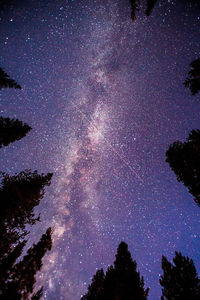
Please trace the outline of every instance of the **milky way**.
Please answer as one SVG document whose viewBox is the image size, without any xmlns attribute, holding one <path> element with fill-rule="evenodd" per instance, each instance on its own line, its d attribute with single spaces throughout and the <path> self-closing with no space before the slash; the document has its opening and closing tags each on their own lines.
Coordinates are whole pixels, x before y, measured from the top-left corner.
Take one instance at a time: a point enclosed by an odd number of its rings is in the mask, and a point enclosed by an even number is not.
<svg viewBox="0 0 200 300">
<path fill-rule="evenodd" d="M 183 1 L 160 1 L 150 17 L 146 18 L 142 7 L 134 24 L 131 19 L 129 1 L 120 0 L 98 1 L 87 0 L 61 1 L 14 1 L 1 12 L 1 66 L 23 87 L 22 91 L 3 90 L 0 95 L 1 99 L 0 108 L 2 116 L 16 117 L 30 125 L 33 129 L 25 138 L 1 150 L 0 166 L 2 170 L 11 174 L 27 168 L 36 169 L 41 172 L 54 172 L 52 183 L 46 190 L 45 196 L 37 210 L 41 213 L 42 222 L 32 229 L 30 243 L 38 239 L 47 226 L 53 226 L 53 249 L 44 259 L 44 265 L 37 279 L 37 285 L 44 285 L 44 299 L 79 299 L 85 292 L 97 268 L 104 268 L 113 263 L 118 243 L 123 240 L 128 243 L 132 256 L 137 262 L 139 271 L 144 277 L 145 285 L 150 287 L 149 299 L 155 300 L 160 298 L 159 276 L 161 272 L 161 256 L 165 255 L 171 260 L 176 250 L 193 258 L 198 270 L 200 240 L 199 235 L 200 220 L 198 208 L 183 186 L 176 182 L 176 178 L 165 161 L 165 153 L 170 143 L 178 139 L 184 140 L 191 129 L 199 128 L 199 116 L 200 106 L 197 96 L 193 98 L 183 85 L 191 61 L 199 56 L 200 10 L 198 6 L 193 9 Z"/>
</svg>

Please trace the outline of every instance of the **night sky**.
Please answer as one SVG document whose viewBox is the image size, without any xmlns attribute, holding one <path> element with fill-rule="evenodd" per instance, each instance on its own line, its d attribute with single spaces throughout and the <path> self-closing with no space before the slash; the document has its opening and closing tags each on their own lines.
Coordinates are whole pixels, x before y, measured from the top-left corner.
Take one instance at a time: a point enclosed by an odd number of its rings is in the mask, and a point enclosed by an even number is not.
<svg viewBox="0 0 200 300">
<path fill-rule="evenodd" d="M 145 286 L 150 287 L 149 300 L 160 300 L 161 290 L 159 283 L 162 254 L 171 260 L 175 250 L 192 258 L 200 275 L 200 210 L 182 183 L 178 183 L 174 174 L 165 160 L 165 154 L 170 144 L 177 140 L 184 141 L 191 130 L 200 128 L 200 106 L 199 95 L 193 96 L 183 85 L 191 62 L 200 56 L 200 4 L 195 5 L 198 1 L 160 0 L 156 5 L 151 16 L 147 18 L 142 7 L 134 23 L 131 19 L 131 10 L 129 0 L 37 0 L 11 1 L 0 13 L 0 66 L 22 86 L 22 90 L 5 89 L 0 92 L 0 112 L 3 117 L 17 118 L 27 123 L 33 128 L 25 138 L 1 149 L 0 170 L 12 175 L 25 169 L 37 170 L 44 173 L 53 172 L 52 185 L 46 189 L 45 195 L 36 211 L 41 213 L 41 222 L 32 227 L 28 246 L 37 241 L 48 226 L 53 227 L 53 249 L 43 258 L 44 266 L 38 276 L 37 285 L 44 285 L 44 298 L 49 300 L 56 299 L 77 300 L 84 294 L 97 268 L 106 268 L 113 263 L 118 245 L 122 240 L 126 242 L 133 257 L 137 262 L 139 271 L 144 277 Z"/>
</svg>

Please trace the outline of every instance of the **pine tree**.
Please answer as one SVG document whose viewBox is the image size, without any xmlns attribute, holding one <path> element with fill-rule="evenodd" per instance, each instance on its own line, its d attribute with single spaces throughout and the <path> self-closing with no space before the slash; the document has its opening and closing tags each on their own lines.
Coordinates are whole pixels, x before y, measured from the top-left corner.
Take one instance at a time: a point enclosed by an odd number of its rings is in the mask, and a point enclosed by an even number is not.
<svg viewBox="0 0 200 300">
<path fill-rule="evenodd" d="M 148 17 L 150 15 L 155 5 L 158 0 L 147 0 L 146 9 L 145 13 Z"/>
<path fill-rule="evenodd" d="M 13 119 L 0 117 L 0 147 L 9 145 L 10 143 L 20 139 L 26 136 L 26 135 L 32 128 L 28 125 L 27 124 L 22 122 L 17 119 Z"/>
<path fill-rule="evenodd" d="M 184 83 L 185 86 L 189 88 L 192 94 L 193 95 L 197 94 L 200 90 L 200 58 L 195 60 L 190 64 L 191 69 L 188 73 L 189 76 L 186 79 Z"/>
<path fill-rule="evenodd" d="M 1 235 L 0 244 L 0 299 L 27 299 L 20 296 L 15 298 L 11 297 L 12 293 L 17 295 L 21 292 L 23 294 L 31 293 L 31 286 L 33 289 L 35 282 L 35 274 L 41 267 L 41 260 L 46 251 L 51 248 L 50 237 L 51 232 L 50 229 L 42 237 L 40 242 L 32 247 L 22 261 L 21 264 L 15 264 L 21 255 L 26 243 L 25 237 L 28 233 L 25 227 L 27 224 L 32 225 L 39 220 L 39 216 L 35 217 L 34 208 L 38 205 L 44 194 L 44 188 L 50 184 L 52 174 L 48 173 L 47 175 L 42 174 L 40 175 L 37 171 L 31 172 L 28 170 L 12 176 L 3 173 L 2 178 L 0 192 L 0 237 Z M 19 274 L 23 268 L 27 273 L 21 276 L 21 282 L 15 280 L 20 278 Z M 28 288 L 23 287 L 22 282 L 26 282 Z M 38 299 L 39 293 L 34 296 Z M 27 262 L 29 257 L 29 262 Z"/>
<path fill-rule="evenodd" d="M 8 74 L 3 70 L 5 69 L 0 68 L 0 91 L 3 88 L 10 88 L 21 89 L 21 86 L 14 80 L 10 78 Z"/>
<path fill-rule="evenodd" d="M 162 263 L 163 275 L 161 276 L 160 283 L 162 287 L 162 295 L 161 300 L 181 300 L 185 299 L 190 300 L 200 300 L 200 281 L 197 275 L 196 269 L 192 260 L 187 257 L 183 257 L 181 253 L 175 252 L 175 257 L 173 260 L 174 265 L 167 260 L 165 256 L 162 257 Z"/>
<path fill-rule="evenodd" d="M 143 276 L 141 279 L 138 271 L 137 273 L 137 266 L 136 262 L 132 260 L 130 252 L 128 250 L 128 246 L 125 242 L 121 242 L 118 248 L 116 258 L 114 262 L 114 266 L 110 266 L 107 270 L 105 277 L 104 276 L 103 270 L 99 270 L 93 278 L 92 284 L 88 287 L 88 293 L 83 296 L 82 300 L 130 300 L 135 300 L 133 299 L 142 300 L 146 300 L 148 295 L 148 289 L 144 290 L 144 283 Z"/>
<path fill-rule="evenodd" d="M 13 228 L 24 229 L 26 223 L 32 225 L 39 219 L 39 217 L 35 218 L 34 215 L 33 209 L 38 205 L 44 194 L 44 187 L 50 185 L 50 181 L 52 177 L 51 173 L 45 174 L 40 174 L 36 171 L 32 172 L 29 170 L 25 170 L 13 176 L 9 176 L 8 174 L 2 173 L 2 179 L 0 191 L 0 225 L 2 224 L 6 225 L 11 231 Z"/>
<path fill-rule="evenodd" d="M 13 119 L 0 117 L 0 147 L 9 145 L 10 143 L 20 139 L 24 137 L 32 128 L 28 125 L 27 124 L 22 122 L 17 119 Z M 14 80 L 10 78 L 2 68 L 0 68 L 0 90 L 3 88 L 12 88 L 21 89 L 21 86 L 14 81 Z"/>
<path fill-rule="evenodd" d="M 42 259 L 45 254 L 47 250 L 51 250 L 52 243 L 51 238 L 51 228 L 48 228 L 45 234 L 43 234 L 39 242 L 31 247 L 27 252 L 27 253 L 20 262 L 15 265 L 9 272 L 9 276 L 2 289 L 2 296 L 6 299 L 27 299 L 32 293 L 35 285 L 36 279 L 35 277 L 37 272 L 41 269 L 42 265 Z M 41 296 L 42 290 L 41 289 L 32 297 Z"/>
<path fill-rule="evenodd" d="M 143 276 L 140 280 L 140 275 L 137 271 L 137 266 L 136 261 L 132 260 L 130 252 L 128 250 L 128 246 L 125 242 L 121 242 L 117 250 L 116 259 L 114 262 L 114 267 L 110 267 L 107 271 L 105 278 L 104 289 L 104 298 L 107 299 L 133 300 L 131 299 L 143 300 L 147 299 L 148 289 L 144 291 L 144 285 Z"/>
<path fill-rule="evenodd" d="M 97 270 L 96 274 L 93 277 L 91 285 L 89 285 L 87 294 L 82 297 L 81 299 L 84 300 L 103 300 L 102 298 L 103 286 L 105 277 L 103 269 L 99 269 L 101 270 Z"/>
<path fill-rule="evenodd" d="M 11 271 L 16 262 L 17 259 L 21 256 L 22 252 L 23 249 L 26 243 L 25 239 L 24 241 L 18 243 L 16 246 L 12 245 L 13 246 L 13 250 L 9 249 L 11 250 L 7 253 L 4 253 L 4 256 L 1 256 L 0 259 L 0 292 L 1 290 L 0 299 L 1 299 L 2 290 L 4 289 L 7 281 L 8 281 L 10 274 Z"/>
<path fill-rule="evenodd" d="M 173 143 L 169 148 L 166 153 L 166 158 L 167 156 L 166 162 L 168 162 L 171 168 L 177 176 L 177 180 L 183 182 L 188 189 L 191 194 L 195 197 L 194 199 L 197 204 L 200 205 L 200 130 L 192 130 L 187 138 L 186 142 L 182 143 L 179 141 Z"/>
<path fill-rule="evenodd" d="M 42 259 L 48 249 L 49 251 L 52 245 L 51 234 L 51 228 L 48 228 L 45 234 L 43 234 L 39 242 L 31 247 L 21 261 L 17 262 L 20 258 L 23 250 L 26 244 L 25 238 L 28 233 L 26 229 L 26 225 L 33 225 L 41 216 L 35 217 L 34 208 L 38 205 L 44 194 L 44 187 L 50 185 L 52 174 L 48 173 L 47 175 L 42 174 L 40 175 L 35 171 L 26 170 L 16 175 L 12 176 L 1 172 L 2 176 L 0 191 L 0 278 L 0 299 L 4 300 L 7 299 L 19 300 L 24 299 L 29 299 L 32 293 L 31 300 L 38 300 L 42 297 L 43 286 L 36 293 L 32 294 L 34 289 L 36 273 L 42 268 Z M 17 120 L 0 117 L 0 147 L 5 146 L 14 141 L 23 138 L 31 128 L 30 126 Z M 2 68 L 0 68 L 0 89 L 7 87 L 21 89 L 21 86 L 8 76 Z"/>
</svg>

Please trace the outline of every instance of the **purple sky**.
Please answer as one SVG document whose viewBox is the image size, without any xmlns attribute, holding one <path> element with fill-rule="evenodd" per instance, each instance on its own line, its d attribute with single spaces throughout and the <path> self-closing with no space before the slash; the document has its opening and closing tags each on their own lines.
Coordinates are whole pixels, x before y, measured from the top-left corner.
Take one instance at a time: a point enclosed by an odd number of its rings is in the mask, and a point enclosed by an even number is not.
<svg viewBox="0 0 200 300">
<path fill-rule="evenodd" d="M 0 94 L 0 111 L 2 116 L 15 117 L 29 124 L 33 129 L 25 138 L 1 149 L 0 169 L 11 174 L 29 168 L 43 172 L 53 172 L 54 176 L 37 211 L 41 212 L 42 222 L 32 228 L 29 244 L 38 239 L 48 226 L 52 226 L 54 243 L 52 250 L 45 258 L 43 268 L 38 277 L 38 284 L 44 284 L 44 298 L 50 300 L 56 299 L 75 300 L 85 293 L 88 285 L 97 268 L 105 268 L 113 262 L 117 247 L 122 240 L 128 243 L 132 256 L 137 262 L 139 271 L 144 277 L 145 285 L 150 287 L 149 300 L 160 300 L 161 290 L 158 277 L 161 272 L 161 256 L 164 255 L 171 260 L 175 250 L 192 257 L 199 272 L 200 226 L 200 210 L 184 186 L 176 181 L 176 177 L 165 160 L 165 153 L 169 145 L 177 139 L 184 141 L 191 129 L 200 128 L 200 108 L 199 95 L 191 96 L 190 91 L 183 86 L 191 61 L 200 56 L 200 5 L 187 5 L 188 1 L 160 0 L 149 19 L 144 16 L 144 8 L 142 8 L 135 23 L 130 19 L 130 6 L 128 0 L 92 0 L 44 1 L 24 0 L 14 1 L 4 10 L 0 12 L 0 31 L 1 67 L 22 86 L 22 90 L 2 90 Z"/>
</svg>

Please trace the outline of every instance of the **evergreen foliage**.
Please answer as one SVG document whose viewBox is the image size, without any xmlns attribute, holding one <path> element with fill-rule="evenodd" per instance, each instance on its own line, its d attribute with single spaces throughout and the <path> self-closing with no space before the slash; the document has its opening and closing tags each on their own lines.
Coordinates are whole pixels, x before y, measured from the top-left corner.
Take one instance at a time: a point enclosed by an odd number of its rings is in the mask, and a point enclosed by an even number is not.
<svg viewBox="0 0 200 300">
<path fill-rule="evenodd" d="M 0 147 L 9 145 L 10 143 L 20 139 L 26 136 L 26 135 L 32 128 L 28 125 L 27 124 L 22 122 L 17 119 L 13 119 L 0 117 Z"/>
<path fill-rule="evenodd" d="M 131 300 L 135 299 L 140 300 L 146 300 L 148 293 L 148 289 L 144 290 L 144 283 L 143 276 L 141 279 L 138 271 L 137 273 L 137 266 L 136 262 L 132 260 L 130 252 L 128 250 L 128 246 L 125 242 L 121 242 L 117 250 L 116 259 L 114 262 L 114 266 L 110 266 L 107 270 L 106 275 L 104 275 L 103 270 L 98 270 L 96 274 L 93 278 L 92 283 L 88 288 L 88 292 L 80 299 L 85 300 L 122 300 Z"/>
<path fill-rule="evenodd" d="M 33 225 L 40 217 L 35 218 L 34 215 L 33 209 L 38 205 L 44 194 L 44 187 L 50 185 L 50 181 L 52 177 L 51 172 L 46 175 L 40 174 L 36 171 L 32 172 L 29 170 L 25 170 L 13 176 L 9 176 L 8 174 L 2 173 L 2 180 L 0 190 L 0 225 L 5 226 L 11 230 L 17 228 L 24 229 L 26 223 L 27 224 Z"/>
<path fill-rule="evenodd" d="M 167 156 L 166 162 L 168 162 L 171 168 L 177 176 L 177 180 L 183 182 L 188 189 L 191 194 L 195 197 L 194 199 L 197 204 L 200 205 L 200 130 L 192 130 L 187 138 L 186 142 L 182 143 L 179 141 L 174 142 L 169 148 L 166 153 L 166 158 Z"/>
<path fill-rule="evenodd" d="M 200 58 L 195 60 L 190 64 L 191 69 L 188 73 L 188 77 L 186 79 L 184 83 L 185 86 L 189 88 L 192 94 L 193 95 L 197 94 L 200 90 Z"/>
<path fill-rule="evenodd" d="M 10 88 L 21 89 L 21 86 L 14 80 L 10 78 L 8 74 L 3 70 L 5 69 L 0 68 L 0 91 L 3 88 Z"/>
<path fill-rule="evenodd" d="M 43 234 L 39 242 L 31 247 L 27 252 L 27 253 L 20 262 L 14 265 L 8 272 L 7 278 L 4 282 L 4 284 L 1 288 L 1 294 L 0 299 L 14 299 L 18 300 L 23 299 L 27 299 L 32 294 L 36 281 L 35 277 L 37 272 L 41 269 L 42 265 L 42 259 L 45 254 L 47 250 L 50 250 L 52 245 L 51 236 L 51 228 L 48 228 L 45 234 Z M 37 297 L 41 296 L 42 288 L 32 297 Z"/>
<path fill-rule="evenodd" d="M 0 191 L 0 237 L 1 235 L 0 244 L 0 299 L 27 299 L 27 295 L 32 293 L 34 287 L 36 271 L 39 271 L 42 265 L 41 260 L 47 250 L 50 250 L 51 246 L 51 229 L 49 228 L 46 233 L 41 238 L 39 242 L 28 250 L 27 255 L 25 255 L 21 262 L 17 263 L 16 262 L 21 255 L 26 243 L 25 237 L 28 233 L 25 227 L 27 224 L 32 225 L 39 220 L 39 216 L 35 217 L 34 208 L 38 205 L 44 194 L 44 187 L 50 185 L 52 174 L 48 173 L 47 175 L 42 174 L 40 175 L 37 171 L 33 172 L 27 170 L 13 176 L 2 173 L 2 177 Z M 36 300 L 41 294 L 42 290 L 35 294 Z"/>
<path fill-rule="evenodd" d="M 3 146 L 7 146 L 12 142 L 19 140 L 25 136 L 32 128 L 28 125 L 27 124 L 22 122 L 17 119 L 13 119 L 0 117 L 0 148 Z M 2 68 L 0 68 L 0 90 L 3 88 L 12 88 L 21 89 L 21 86 L 14 81 L 14 80 L 10 78 Z"/>
<path fill-rule="evenodd" d="M 97 270 L 96 274 L 93 277 L 91 285 L 89 285 L 87 294 L 80 299 L 84 300 L 91 300 L 95 299 L 96 300 L 100 300 L 102 299 L 102 295 L 104 282 L 105 277 L 103 269 L 99 269 L 101 270 Z"/>
<path fill-rule="evenodd" d="M 196 269 L 192 260 L 187 257 L 183 257 L 181 253 L 175 252 L 175 257 L 173 260 L 174 265 L 167 260 L 165 256 L 162 257 L 162 263 L 163 275 L 161 276 L 160 283 L 162 287 L 162 295 L 161 300 L 185 300 L 183 299 L 192 300 L 196 300 L 200 299 L 200 281 L 197 275 Z"/>
</svg>

